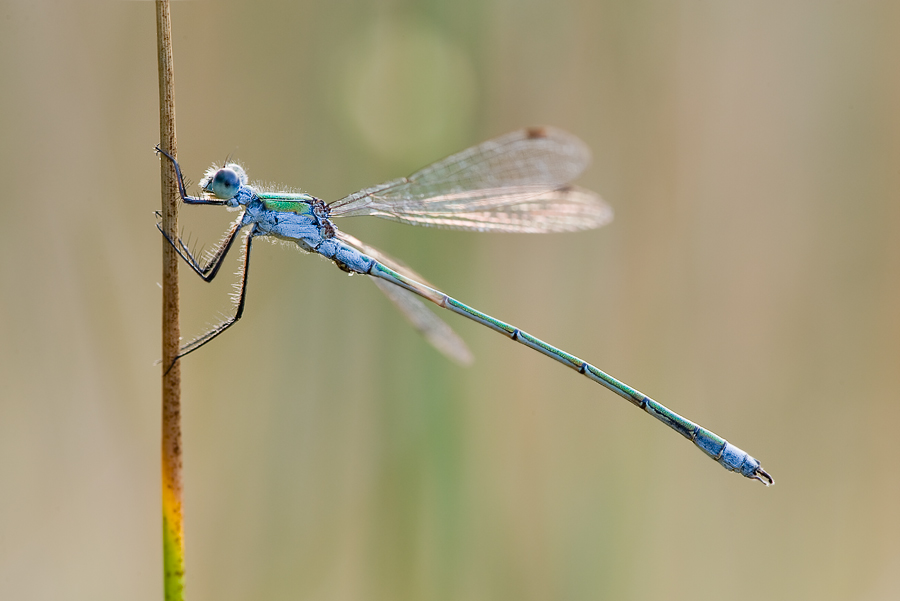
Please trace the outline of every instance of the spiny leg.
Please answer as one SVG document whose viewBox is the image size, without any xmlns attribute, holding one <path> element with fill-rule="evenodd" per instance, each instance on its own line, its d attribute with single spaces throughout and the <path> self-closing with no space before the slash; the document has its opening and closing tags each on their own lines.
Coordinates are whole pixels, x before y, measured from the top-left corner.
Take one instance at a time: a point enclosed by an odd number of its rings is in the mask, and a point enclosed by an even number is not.
<svg viewBox="0 0 900 601">
<path fill-rule="evenodd" d="M 201 204 L 222 206 L 226 204 L 226 201 L 212 198 L 192 197 L 187 194 L 183 176 L 178 163 L 174 157 L 157 145 L 155 148 L 157 152 L 163 155 L 172 162 L 176 173 L 179 191 L 182 201 L 189 204 Z"/>
<path fill-rule="evenodd" d="M 257 230 L 255 224 L 246 236 L 243 253 L 239 294 L 235 313 L 230 317 L 208 332 L 196 338 L 187 344 L 180 348 L 178 355 L 174 358 L 171 365 L 167 369 L 167 373 L 177 360 L 201 347 L 222 333 L 241 318 L 244 309 L 248 276 L 250 254 L 253 238 Z"/>
<path fill-rule="evenodd" d="M 164 231 L 160 223 L 157 223 L 157 227 L 183 260 L 205 281 L 209 282 L 215 278 L 224 259 L 236 238 L 239 231 L 243 225 L 240 218 L 234 222 L 226 235 L 212 253 L 204 265 L 200 263 L 180 237 L 172 237 L 168 232 Z"/>
</svg>

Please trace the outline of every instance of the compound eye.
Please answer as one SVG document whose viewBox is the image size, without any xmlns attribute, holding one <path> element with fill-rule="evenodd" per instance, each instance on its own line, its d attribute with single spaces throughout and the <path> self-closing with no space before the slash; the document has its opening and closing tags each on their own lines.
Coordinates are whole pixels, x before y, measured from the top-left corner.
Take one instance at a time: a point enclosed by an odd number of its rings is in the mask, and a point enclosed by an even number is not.
<svg viewBox="0 0 900 601">
<path fill-rule="evenodd" d="M 228 200 L 234 197 L 240 189 L 241 185 L 241 181 L 239 176 L 233 169 L 227 168 L 217 170 L 208 186 L 208 190 L 212 192 L 217 198 L 224 200 Z"/>
</svg>

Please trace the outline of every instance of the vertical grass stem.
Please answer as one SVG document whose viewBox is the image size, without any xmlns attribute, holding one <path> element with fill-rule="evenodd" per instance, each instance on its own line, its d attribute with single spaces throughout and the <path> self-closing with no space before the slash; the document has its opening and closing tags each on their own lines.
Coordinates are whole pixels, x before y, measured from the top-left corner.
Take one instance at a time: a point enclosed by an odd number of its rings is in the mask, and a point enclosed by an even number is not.
<svg viewBox="0 0 900 601">
<path fill-rule="evenodd" d="M 184 538 L 182 496 L 182 454 L 180 418 L 180 361 L 167 371 L 178 351 L 180 340 L 178 270 L 178 257 L 173 248 L 160 236 L 162 248 L 162 485 L 164 589 L 166 601 L 182 601 L 184 582 Z M 160 147 L 176 157 L 176 145 L 174 83 L 170 12 L 168 0 L 155 0 L 156 10 L 159 85 Z M 162 227 L 169 232 L 178 231 L 178 193 L 172 161 L 161 161 Z"/>
</svg>

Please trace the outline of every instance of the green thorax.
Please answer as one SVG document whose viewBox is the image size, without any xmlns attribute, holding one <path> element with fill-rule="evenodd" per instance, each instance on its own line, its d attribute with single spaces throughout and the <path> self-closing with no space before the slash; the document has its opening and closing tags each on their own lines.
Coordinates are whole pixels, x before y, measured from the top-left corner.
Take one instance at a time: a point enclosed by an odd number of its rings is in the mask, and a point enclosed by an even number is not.
<svg viewBox="0 0 900 601">
<path fill-rule="evenodd" d="M 281 212 L 290 212 L 301 214 L 312 215 L 312 203 L 315 198 L 307 194 L 299 193 L 271 193 L 267 192 L 258 194 L 258 198 L 262 201 L 267 210 Z"/>
</svg>

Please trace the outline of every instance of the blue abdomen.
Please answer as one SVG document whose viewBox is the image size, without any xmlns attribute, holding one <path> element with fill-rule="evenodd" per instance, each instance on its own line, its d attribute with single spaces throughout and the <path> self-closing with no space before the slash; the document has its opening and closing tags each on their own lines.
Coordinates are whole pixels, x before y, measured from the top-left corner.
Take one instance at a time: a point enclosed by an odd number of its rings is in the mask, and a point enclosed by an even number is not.
<svg viewBox="0 0 900 601">
<path fill-rule="evenodd" d="M 333 260 L 343 269 L 354 272 L 363 274 L 368 273 L 375 261 L 369 257 L 350 247 L 344 244 L 335 238 L 329 238 L 320 243 L 316 248 L 317 252 L 325 257 Z"/>
</svg>

